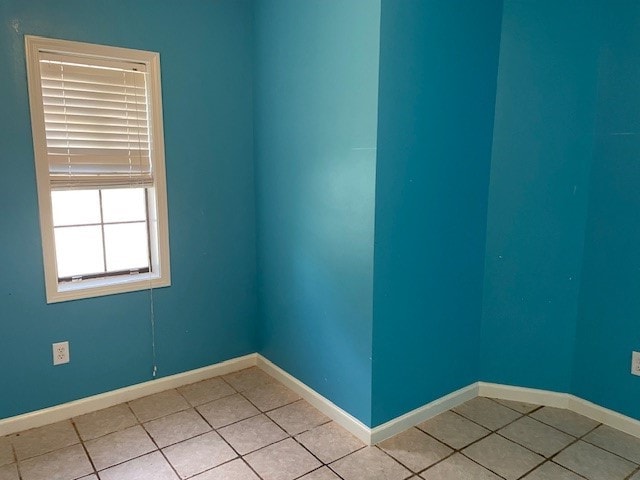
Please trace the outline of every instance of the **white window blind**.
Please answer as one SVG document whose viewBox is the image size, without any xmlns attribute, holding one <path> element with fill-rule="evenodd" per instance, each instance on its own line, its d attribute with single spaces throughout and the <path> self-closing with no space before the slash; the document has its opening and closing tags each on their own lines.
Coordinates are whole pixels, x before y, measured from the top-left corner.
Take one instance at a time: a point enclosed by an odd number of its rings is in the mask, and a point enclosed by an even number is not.
<svg viewBox="0 0 640 480">
<path fill-rule="evenodd" d="M 147 97 L 147 74 L 144 64 L 92 59 L 41 52 L 39 57 L 47 153 L 51 189 L 105 188 L 128 186 L 153 186 L 152 158 L 150 147 L 149 104 Z"/>
</svg>

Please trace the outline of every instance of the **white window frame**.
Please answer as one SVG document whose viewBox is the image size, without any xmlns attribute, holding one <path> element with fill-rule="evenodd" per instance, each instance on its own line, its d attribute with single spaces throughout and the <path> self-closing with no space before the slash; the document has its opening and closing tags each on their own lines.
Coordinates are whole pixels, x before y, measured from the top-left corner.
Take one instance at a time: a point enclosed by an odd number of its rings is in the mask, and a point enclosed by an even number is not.
<svg viewBox="0 0 640 480">
<path fill-rule="evenodd" d="M 115 294 L 168 286 L 171 284 L 165 166 L 159 53 L 26 35 L 25 40 L 31 118 L 33 138 L 44 268 L 46 301 L 50 303 Z M 148 72 L 149 120 L 154 183 L 152 187 L 147 187 L 149 239 L 151 264 L 150 272 L 60 283 L 58 280 L 51 197 L 42 94 L 39 57 L 41 52 L 75 55 L 91 59 L 145 63 Z"/>
</svg>

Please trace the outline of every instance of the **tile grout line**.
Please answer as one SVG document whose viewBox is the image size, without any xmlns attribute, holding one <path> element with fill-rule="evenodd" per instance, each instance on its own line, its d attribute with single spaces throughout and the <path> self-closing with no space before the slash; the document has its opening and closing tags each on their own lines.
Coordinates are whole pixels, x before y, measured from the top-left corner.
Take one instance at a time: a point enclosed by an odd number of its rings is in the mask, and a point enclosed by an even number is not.
<svg viewBox="0 0 640 480">
<path fill-rule="evenodd" d="M 541 466 L 546 463 L 551 463 L 565 469 L 570 472 L 582 478 L 586 478 L 568 467 L 559 463 L 554 460 L 557 456 L 574 445 L 581 441 L 602 450 L 630 463 L 634 464 L 636 463 L 611 451 L 610 451 L 603 447 L 594 444 L 586 440 L 585 437 L 603 425 L 603 424 L 599 422 L 593 427 L 581 435 L 576 436 L 542 420 L 531 416 L 531 414 L 543 409 L 545 406 L 538 406 L 538 407 L 523 415 L 567 435 L 574 438 L 574 440 L 549 457 L 542 455 L 546 460 L 519 478 L 523 478 L 530 474 Z M 535 453 L 538 453 L 521 444 L 515 440 L 509 439 L 505 437 L 496 430 L 496 433 L 504 438 L 513 442 Z M 639 465 L 636 469 L 640 469 Z M 499 401 L 498 403 L 502 405 Z"/>
<path fill-rule="evenodd" d="M 203 419 L 212 429 L 232 450 L 236 454 L 235 458 L 222 463 L 204 471 L 196 474 L 197 475 L 207 472 L 236 460 L 236 459 L 240 459 L 243 463 L 247 465 L 250 470 L 261 480 L 263 480 L 259 474 L 249 463 L 245 458 L 245 456 L 240 454 L 222 434 L 214 427 L 207 420 L 202 414 L 202 413 L 193 407 Z M 264 412 L 248 398 L 239 391 L 232 385 L 221 376 L 221 380 L 223 381 L 233 389 L 235 393 L 232 395 L 238 394 L 247 401 L 258 410 L 259 413 L 237 421 L 230 424 L 219 427 L 219 429 L 225 428 L 249 419 L 254 418 L 258 416 L 263 415 L 275 424 L 287 435 L 291 438 L 288 433 L 279 425 L 275 422 L 267 415 L 266 411 Z M 246 454 L 245 455 L 256 452 L 271 445 L 273 445 L 281 441 L 287 440 L 285 439 L 280 440 L 261 447 L 260 448 Z M 277 407 L 268 411 L 272 411 L 281 407 Z M 208 403 L 212 403 L 214 400 Z M 284 406 L 289 404 L 285 404 Z"/>
<path fill-rule="evenodd" d="M 578 442 L 582 441 L 584 442 L 583 438 L 590 433 L 594 431 L 602 425 L 602 423 L 598 423 L 597 425 L 589 430 L 583 434 L 579 436 L 573 437 L 576 439 L 570 443 L 550 457 L 549 457 L 548 461 L 557 465 L 578 476 L 582 478 L 587 478 L 582 475 L 570 468 L 571 467 L 566 466 L 555 460 L 556 457 L 568 449 L 572 446 L 578 444 Z M 593 445 L 595 448 L 600 448 L 594 445 Z"/>
<path fill-rule="evenodd" d="M 312 451 L 299 441 L 297 437 L 304 433 L 309 432 L 317 428 L 328 424 L 332 422 L 330 419 L 329 421 L 303 432 L 298 433 L 296 436 L 291 436 L 292 439 L 306 451 L 310 454 L 317 460 L 320 462 L 321 466 L 314 470 L 313 471 L 320 469 L 322 466 L 326 466 L 332 470 L 338 477 L 342 479 L 342 477 L 330 467 L 330 464 L 334 463 L 351 454 L 363 449 L 367 446 L 365 445 L 343 456 L 336 459 L 329 463 L 326 463 L 316 456 Z M 306 475 L 311 472 L 304 473 L 302 476 Z"/>
<path fill-rule="evenodd" d="M 603 448 L 585 441 L 583 438 L 604 424 L 597 422 L 595 426 L 581 435 L 576 436 L 542 420 L 530 415 L 545 408 L 557 408 L 555 407 L 536 406 L 538 407 L 526 413 L 521 417 L 495 431 L 494 433 L 522 447 L 535 454 L 542 456 L 545 460 L 523 475 L 517 478 L 522 479 L 546 463 L 553 463 L 582 478 L 584 477 L 566 466 L 554 461 L 555 457 L 580 441 L 587 443 L 597 448 L 599 448 L 627 461 L 630 461 L 618 455 Z M 549 457 L 540 454 L 521 444 L 514 440 L 505 437 L 498 431 L 519 420 L 524 417 L 528 417 L 533 420 L 537 421 L 557 431 L 573 437 L 574 440 Z M 490 397 L 484 397 L 508 408 L 511 408 Z M 560 409 L 569 411 L 568 409 Z"/>
<path fill-rule="evenodd" d="M 244 455 L 241 455 L 237 452 L 236 452 L 245 464 L 261 479 L 262 478 L 249 463 L 245 458 L 245 456 L 259 451 L 263 449 L 289 439 L 291 439 L 299 445 L 316 459 L 320 463 L 319 467 L 309 472 L 304 473 L 300 476 L 294 478 L 298 479 L 326 466 L 329 468 L 328 464 L 325 464 L 303 445 L 298 440 L 296 437 L 288 432 L 272 418 L 268 414 L 268 413 L 287 406 L 302 400 L 305 401 L 300 397 L 295 400 L 273 408 L 268 410 L 262 410 L 243 393 L 251 389 L 252 388 L 241 391 L 243 392 L 238 391 L 239 394 L 257 409 L 260 413 L 246 419 L 253 418 L 262 414 L 281 429 L 288 436 L 285 438 L 261 447 Z M 298 435 L 313 430 L 313 429 L 331 422 L 329 418 L 328 421 L 297 434 Z M 282 384 L 275 379 L 272 379 L 279 384 Z M 235 424 L 243 421 L 242 419 Z M 259 385 L 254 388 L 256 388 L 263 385 Z M 343 478 L 338 475 L 341 480 Z"/>
<path fill-rule="evenodd" d="M 232 459 L 228 460 L 203 471 L 199 472 L 188 478 L 192 478 L 196 476 L 232 462 L 238 459 L 244 462 L 253 473 L 261 480 L 263 480 L 261 476 L 252 468 L 244 458 L 220 433 L 204 416 L 195 406 L 191 405 L 191 403 L 183 394 L 183 398 L 190 404 L 192 409 L 203 419 L 212 430 L 211 431 L 216 433 L 220 438 L 237 456 Z M 213 377 L 214 378 L 218 378 L 231 388 L 234 393 L 213 400 L 204 404 L 211 403 L 224 398 L 240 393 L 237 389 L 223 378 L 223 376 Z M 163 456 L 167 462 L 177 474 L 178 478 L 182 478 L 162 450 L 161 451 Z M 175 445 L 206 434 L 211 432 L 204 432 L 206 433 L 172 444 Z M 223 428 L 238 423 L 247 419 L 244 419 L 219 428 Z M 258 415 L 254 415 L 247 418 L 253 418 Z"/>
<path fill-rule="evenodd" d="M 171 413 L 155 419 L 149 420 L 147 423 L 167 417 L 176 413 L 192 410 L 196 412 L 200 417 L 211 429 L 211 430 L 163 447 L 166 448 L 188 441 L 192 439 L 201 437 L 212 432 L 216 433 L 225 444 L 237 455 L 233 458 L 212 467 L 185 478 L 191 478 L 237 460 L 240 459 L 257 475 L 260 480 L 263 480 L 258 473 L 254 471 L 251 467 L 229 442 L 213 427 L 196 407 L 176 388 L 177 393 L 186 401 L 190 408 Z M 155 440 L 149 432 L 144 427 L 144 422 L 141 425 L 156 447 L 158 451 L 179 479 L 183 478 L 177 471 L 175 467 L 166 455 L 162 448 L 160 448 Z M 221 376 L 211 378 L 219 378 L 235 392 L 205 403 L 199 406 L 205 405 L 230 396 L 240 393 Z M 221 428 L 246 420 L 244 419 L 219 428 Z M 258 415 L 256 415 L 246 418 L 252 418 Z"/>
<path fill-rule="evenodd" d="M 12 441 L 8 440 L 8 436 L 6 436 L 7 440 L 9 443 L 12 453 L 14 462 L 16 467 L 16 471 L 18 475 L 18 480 L 23 480 L 23 476 L 22 476 L 18 460 L 17 451 Z"/>
<path fill-rule="evenodd" d="M 523 414 L 523 416 L 516 420 L 495 431 L 495 433 L 505 439 L 517 444 L 531 452 L 541 456 L 545 459 L 539 464 L 519 477 L 517 479 L 522 479 L 546 463 L 553 463 L 582 478 L 586 478 L 567 467 L 552 460 L 562 452 L 578 442 L 583 437 L 600 426 L 600 423 L 580 436 L 575 436 L 555 426 L 553 426 L 530 415 L 541 410 L 546 407 L 541 405 L 528 412 Z M 568 435 L 574 439 L 568 444 L 552 455 L 548 457 L 541 455 L 516 441 L 507 438 L 497 432 L 507 426 L 524 417 L 526 417 L 539 422 L 557 431 Z M 484 398 L 489 398 L 495 402 L 508 408 L 511 408 L 489 397 Z"/>
<path fill-rule="evenodd" d="M 296 443 L 300 445 L 307 451 L 308 451 L 304 446 L 300 444 L 294 436 L 290 434 L 285 430 L 270 417 L 269 418 L 268 413 L 278 409 L 292 404 L 300 401 L 304 399 L 299 398 L 290 402 L 275 407 L 268 410 L 262 410 L 243 393 L 247 391 L 252 389 L 251 388 L 241 391 L 237 391 L 233 386 L 229 384 L 232 389 L 234 389 L 234 393 L 220 398 L 224 398 L 233 395 L 238 394 L 241 396 L 251 404 L 257 409 L 259 413 L 251 416 L 226 425 L 224 425 L 218 428 L 213 427 L 196 407 L 190 404 L 192 409 L 194 409 L 203 420 L 209 425 L 211 429 L 219 435 L 223 440 L 234 452 L 237 456 L 235 458 L 210 468 L 202 472 L 197 473 L 196 475 L 212 470 L 220 466 L 231 462 L 237 459 L 242 459 L 257 476 L 261 478 L 258 474 L 245 459 L 245 456 L 254 453 L 263 449 L 281 442 L 289 438 L 293 439 Z M 272 422 L 276 424 L 287 436 L 287 437 L 277 441 L 264 445 L 257 449 L 242 455 L 222 436 L 218 430 L 241 422 L 249 419 L 254 418 L 261 415 L 263 415 L 267 418 Z M 188 440 L 202 436 L 211 432 L 205 432 L 205 433 L 197 435 L 188 439 L 182 440 L 181 442 L 177 442 L 171 445 L 175 445 Z M 317 459 L 320 464 L 320 468 L 328 465 L 323 462 L 319 459 L 311 452 L 308 452 L 312 455 Z M 324 425 L 331 422 L 329 418 L 327 421 L 317 426 Z M 216 399 L 206 403 L 211 403 L 220 399 Z M 265 384 L 262 384 L 252 388 L 256 388 Z M 306 430 L 297 434 L 300 434 L 310 430 Z M 189 403 L 188 399 L 184 398 Z M 171 415 L 173 414 L 169 414 L 164 417 Z M 166 460 L 171 464 L 168 459 Z M 302 475 L 310 473 L 308 472 Z M 225 380 L 222 378 L 223 382 Z M 164 451 L 163 454 L 164 457 Z"/>
<path fill-rule="evenodd" d="M 150 433 L 145 429 L 144 423 L 139 423 L 143 430 L 151 440 L 151 441 L 155 446 L 157 450 L 161 456 L 169 466 L 179 480 L 183 477 L 179 474 L 173 464 L 168 459 L 163 451 L 159 446 L 156 441 Z M 175 389 L 185 400 L 190 405 L 187 399 L 176 389 Z M 155 452 L 151 452 L 144 455 L 149 455 Z M 164 416 L 159 418 L 165 418 L 169 415 Z M 178 411 L 173 413 L 179 413 Z M 154 420 L 149 420 L 150 422 Z M 129 407 L 132 411 L 131 407 Z M 135 416 L 135 411 L 134 414 Z M 168 414 L 171 415 L 173 414 Z M 142 457 L 137 457 L 140 458 Z M 113 467 L 108 467 L 111 468 Z"/>
<path fill-rule="evenodd" d="M 269 416 L 269 413 L 297 402 L 305 400 L 300 398 L 283 404 L 273 408 L 263 410 L 256 405 L 245 393 L 266 384 L 260 384 L 242 391 L 238 391 L 221 375 L 211 378 L 218 378 L 230 387 L 236 392 L 197 406 L 193 405 L 178 388 L 168 389 L 158 393 L 175 390 L 188 406 L 188 408 L 180 410 L 149 420 L 147 423 L 169 417 L 174 414 L 192 410 L 211 428 L 211 430 L 163 447 L 166 448 L 199 437 L 214 432 L 223 440 L 224 444 L 228 445 L 235 454 L 235 458 L 228 460 L 206 470 L 197 473 L 187 478 L 191 478 L 237 460 L 241 460 L 258 478 L 262 480 L 262 478 L 251 466 L 244 457 L 284 441 L 291 439 L 319 462 L 320 466 L 295 478 L 299 479 L 311 473 L 326 467 L 337 476 L 342 479 L 342 478 L 332 467 L 333 464 L 368 447 L 365 445 L 345 455 L 334 460 L 330 463 L 325 463 L 299 441 L 297 437 L 316 428 L 332 423 L 331 418 L 325 422 L 298 433 L 294 435 L 285 430 L 278 422 Z M 454 448 L 445 442 L 438 439 L 428 432 L 416 426 L 412 427 L 425 434 L 440 444 L 445 445 L 453 451 L 450 454 L 422 470 L 414 471 L 377 444 L 369 447 L 375 448 L 411 473 L 406 478 L 416 475 L 420 475 L 424 473 L 458 453 L 470 461 L 495 474 L 500 478 L 505 478 L 488 468 L 465 455 L 462 451 L 473 445 L 478 443 L 494 434 L 499 437 L 507 441 L 512 442 L 525 450 L 542 458 L 542 462 L 537 465 L 517 478 L 522 479 L 533 472 L 539 469 L 543 464 L 550 463 L 556 465 L 583 478 L 584 477 L 574 472 L 569 468 L 559 464 L 555 461 L 556 457 L 579 442 L 583 442 L 595 448 L 614 456 L 635 466 L 634 470 L 624 478 L 627 480 L 631 479 L 636 473 L 640 472 L 640 466 L 636 462 L 625 457 L 584 439 L 590 434 L 602 426 L 603 424 L 599 423 L 581 435 L 575 436 L 555 426 L 531 416 L 532 414 L 546 408 L 543 406 L 539 406 L 525 413 L 510 407 L 490 397 L 483 397 L 501 406 L 519 414 L 517 418 L 495 429 L 491 429 L 468 417 L 463 414 L 456 411 L 452 408 L 447 411 L 459 416 L 483 428 L 488 430 L 489 433 L 458 449 Z M 500 431 L 512 424 L 523 419 L 527 417 L 557 431 L 568 435 L 574 439 L 571 442 L 551 456 L 547 457 L 538 453 L 515 440 L 505 437 Z M 219 430 L 259 416 L 262 415 L 284 432 L 285 438 L 264 445 L 257 449 L 242 455 L 220 434 Z M 215 429 L 198 409 L 200 407 L 235 394 L 237 394 L 252 405 L 259 413 Z M 173 465 L 166 456 L 156 441 L 140 419 L 131 408 L 130 402 L 123 402 L 133 415 L 137 422 L 136 424 L 123 429 L 114 431 L 91 440 L 96 440 L 115 433 L 121 432 L 129 428 L 140 426 L 155 447 L 155 450 L 143 454 L 105 468 L 102 472 L 109 469 L 157 452 L 161 454 L 163 459 L 167 462 L 174 473 L 180 478 L 182 478 Z M 69 420 L 77 436 L 85 454 L 94 472 L 84 475 L 90 475 L 94 474 L 101 478 L 94 462 L 90 455 L 85 443 L 80 434 L 74 418 L 69 419 Z M 11 448 L 12 455 L 15 463 L 19 478 L 23 478 L 14 443 L 9 441 Z M 24 459 L 22 461 L 46 455 L 52 452 L 47 452 Z M 53 452 L 73 446 L 75 444 L 68 446 L 53 450 Z M 285 388 L 288 388 L 283 385 L 274 378 L 275 384 L 281 385 Z M 193 384 L 200 383 L 195 381 Z M 210 379 L 200 380 L 205 381 Z"/>
<path fill-rule="evenodd" d="M 499 405 L 519 414 L 519 416 L 513 420 L 495 430 L 489 428 L 468 417 L 452 408 L 447 411 L 452 413 L 488 431 L 488 433 L 458 449 L 437 438 L 426 431 L 421 429 L 417 425 L 411 428 L 416 428 L 438 442 L 452 449 L 452 452 L 448 455 L 422 470 L 414 474 L 416 475 L 421 475 L 441 463 L 452 457 L 457 453 L 461 455 L 468 460 L 486 470 L 492 473 L 503 480 L 505 478 L 488 467 L 478 462 L 465 454 L 461 451 L 487 438 L 493 434 L 497 434 L 497 430 L 505 427 L 523 418 L 526 414 L 499 403 L 488 397 L 482 397 L 493 401 Z"/>
<path fill-rule="evenodd" d="M 89 475 L 94 474 L 98 477 L 97 469 L 92 458 L 91 457 L 82 438 L 75 422 L 73 418 L 71 418 L 70 421 L 75 432 L 79 440 L 83 450 L 93 470 Z M 82 475 L 85 476 L 87 475 Z M 81 478 L 83 477 L 78 477 Z"/>
<path fill-rule="evenodd" d="M 487 466 L 476 461 L 465 454 L 463 450 L 487 438 L 493 434 L 497 435 L 506 440 L 509 441 L 542 458 L 543 460 L 519 478 L 522 478 L 537 469 L 550 459 L 530 449 L 529 448 L 503 436 L 499 431 L 529 415 L 545 407 L 539 406 L 525 413 L 501 403 L 490 397 L 482 397 L 492 401 L 496 404 L 519 414 L 519 416 L 511 421 L 495 429 L 491 429 L 455 410 L 455 407 L 447 411 L 458 415 L 467 420 L 489 431 L 489 433 L 458 449 L 456 449 L 442 441 L 434 437 L 424 430 L 417 428 L 441 443 L 446 445 L 454 450 L 451 454 L 423 470 L 419 473 L 421 474 L 432 468 L 436 465 L 451 457 L 456 453 L 458 453 L 467 459 L 501 478 L 505 478 Z M 555 430 L 561 431 L 551 425 L 546 425 Z"/>
<path fill-rule="evenodd" d="M 638 473 L 640 473 L 640 465 L 626 477 L 625 478 L 624 480 L 629 480 L 633 479 L 634 475 Z"/>
</svg>

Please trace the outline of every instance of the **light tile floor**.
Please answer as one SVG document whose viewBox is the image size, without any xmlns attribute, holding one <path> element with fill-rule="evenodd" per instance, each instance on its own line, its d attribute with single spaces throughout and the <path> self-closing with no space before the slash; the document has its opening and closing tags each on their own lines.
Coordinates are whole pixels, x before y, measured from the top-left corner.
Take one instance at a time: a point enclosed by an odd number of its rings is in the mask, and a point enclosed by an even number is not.
<svg viewBox="0 0 640 480">
<path fill-rule="evenodd" d="M 368 447 L 258 368 L 249 369 L 171 390 L 62 422 L 0 438 L 0 480 L 295 480 L 420 480 L 580 480 L 640 480 L 640 440 L 566 410 L 478 397 L 373 447 Z"/>
</svg>

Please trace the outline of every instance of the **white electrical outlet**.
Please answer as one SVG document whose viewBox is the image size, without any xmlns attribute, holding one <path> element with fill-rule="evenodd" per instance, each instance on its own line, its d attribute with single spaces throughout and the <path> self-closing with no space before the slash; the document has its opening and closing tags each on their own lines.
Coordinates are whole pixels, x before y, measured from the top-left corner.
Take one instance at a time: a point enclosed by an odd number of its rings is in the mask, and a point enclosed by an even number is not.
<svg viewBox="0 0 640 480">
<path fill-rule="evenodd" d="M 640 376 L 640 352 L 638 352 L 634 351 L 633 353 L 632 351 L 632 357 L 631 372 L 633 375 L 637 375 Z"/>
<path fill-rule="evenodd" d="M 59 365 L 69 363 L 70 359 L 69 352 L 69 341 L 64 341 L 66 342 L 52 343 L 53 353 L 53 365 Z"/>
</svg>

